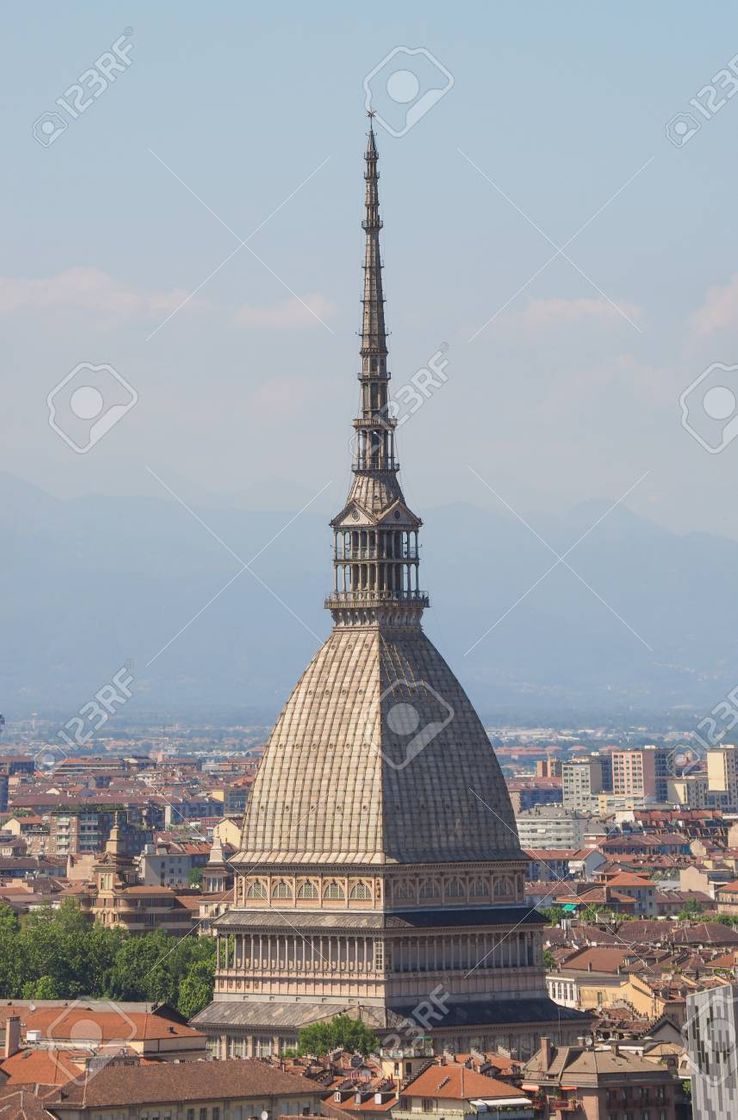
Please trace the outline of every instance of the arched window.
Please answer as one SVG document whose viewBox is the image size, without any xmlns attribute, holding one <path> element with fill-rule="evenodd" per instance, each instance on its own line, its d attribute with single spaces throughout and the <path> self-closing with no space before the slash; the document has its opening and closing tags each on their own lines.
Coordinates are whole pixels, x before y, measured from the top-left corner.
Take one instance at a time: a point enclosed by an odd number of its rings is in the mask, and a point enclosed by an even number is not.
<svg viewBox="0 0 738 1120">
<path fill-rule="evenodd" d="M 440 898 L 440 887 L 438 881 L 434 879 L 425 879 L 421 884 L 419 895 L 420 899 L 433 899 Z"/>
<path fill-rule="evenodd" d="M 487 884 L 484 879 L 479 878 L 472 881 L 470 885 L 470 892 L 471 896 L 479 898 L 485 898 L 489 897 L 489 889 Z"/>
<path fill-rule="evenodd" d="M 272 897 L 276 899 L 290 899 L 293 897 L 291 885 L 286 880 L 280 879 L 274 884 L 272 892 Z"/>
<path fill-rule="evenodd" d="M 325 886 L 323 896 L 326 900 L 344 900 L 345 896 L 344 889 L 338 881 L 334 880 L 330 880 Z"/>
<path fill-rule="evenodd" d="M 245 898 L 250 899 L 265 899 L 267 896 L 267 890 L 262 880 L 257 880 L 248 885 Z"/>
<path fill-rule="evenodd" d="M 509 877 L 506 876 L 495 879 L 495 897 L 508 897 L 513 893 L 512 888 L 512 883 Z"/>
<path fill-rule="evenodd" d="M 446 888 L 446 897 L 451 898 L 464 898 L 466 893 L 464 883 L 460 878 L 453 878 L 448 881 Z"/>
<path fill-rule="evenodd" d="M 395 900 L 410 900 L 414 898 L 415 894 L 414 886 L 412 881 L 408 879 L 395 881 L 393 892 Z"/>
<path fill-rule="evenodd" d="M 351 900 L 370 900 L 372 896 L 370 887 L 364 882 L 357 882 L 352 888 L 349 896 Z"/>
<path fill-rule="evenodd" d="M 319 896 L 318 888 L 316 887 L 315 883 L 309 880 L 305 880 L 299 887 L 297 894 L 298 899 L 317 899 Z"/>
</svg>

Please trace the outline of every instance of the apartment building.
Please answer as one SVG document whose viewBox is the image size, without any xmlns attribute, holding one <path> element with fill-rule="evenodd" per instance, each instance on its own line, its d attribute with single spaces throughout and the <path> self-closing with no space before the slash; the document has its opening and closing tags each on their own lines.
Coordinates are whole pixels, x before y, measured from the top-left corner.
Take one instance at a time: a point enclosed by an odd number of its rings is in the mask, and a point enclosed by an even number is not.
<svg viewBox="0 0 738 1120">
<path fill-rule="evenodd" d="M 562 765 L 562 781 L 563 803 L 564 807 L 569 808 L 590 810 L 596 808 L 596 797 L 603 789 L 603 779 L 602 766 L 600 760 L 591 756 L 575 757 Z"/>
<path fill-rule="evenodd" d="M 617 750 L 612 752 L 612 768 L 613 772 L 612 791 L 615 796 L 650 799 L 666 803 L 668 791 L 668 779 L 672 776 L 669 766 L 669 752 L 666 748 L 655 746 L 647 746 L 640 749 Z"/>
<path fill-rule="evenodd" d="M 583 847 L 589 819 L 586 813 L 573 809 L 568 809 L 561 806 L 538 806 L 516 815 L 516 823 L 522 848 L 527 851 L 534 849 L 561 849 L 578 850 Z"/>
<path fill-rule="evenodd" d="M 738 809 L 738 748 L 732 744 L 721 744 L 720 746 L 707 752 L 707 780 L 709 795 L 715 795 L 712 799 L 718 803 L 720 808 L 732 811 Z"/>
</svg>

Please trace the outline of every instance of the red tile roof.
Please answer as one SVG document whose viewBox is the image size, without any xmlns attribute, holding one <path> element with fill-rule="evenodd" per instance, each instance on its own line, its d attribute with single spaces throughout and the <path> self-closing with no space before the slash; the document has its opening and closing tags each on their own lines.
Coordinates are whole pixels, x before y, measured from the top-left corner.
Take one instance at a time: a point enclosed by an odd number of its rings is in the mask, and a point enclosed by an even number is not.
<svg viewBox="0 0 738 1120">
<path fill-rule="evenodd" d="M 654 888 L 654 883 L 650 880 L 644 877 L 625 872 L 621 872 L 608 879 L 608 885 L 615 887 L 639 887 Z"/>
<path fill-rule="evenodd" d="M 201 1032 L 183 1023 L 152 1012 L 145 1012 L 115 1007 L 112 1002 L 100 1001 L 109 1008 L 101 1011 L 93 1004 L 71 1001 L 67 1003 L 54 1003 L 50 1005 L 37 1005 L 33 1011 L 28 1004 L 17 1004 L 9 1003 L 0 1005 L 0 1025 L 10 1016 L 20 1016 L 22 1030 L 40 1030 L 43 1037 L 61 1041 L 68 1038 L 80 1042 L 86 1037 L 83 1031 L 94 1029 L 96 1041 L 100 1043 L 123 1040 L 128 1042 L 179 1037 L 205 1038 Z"/>
<path fill-rule="evenodd" d="M 79 1051 L 24 1049 L 12 1056 L 3 1060 L 0 1066 L 0 1071 L 8 1076 L 7 1086 L 15 1086 L 21 1084 L 35 1084 L 51 1086 L 60 1086 L 80 1075 L 86 1061 L 89 1057 L 89 1052 L 83 1053 Z"/>
<path fill-rule="evenodd" d="M 98 1072 L 84 1084 L 74 1084 L 60 1091 L 54 1111 L 61 1111 L 66 1107 L 89 1110 L 159 1103 L 217 1100 L 229 1100 L 235 1098 L 263 1097 L 268 1095 L 315 1097 L 323 1091 L 316 1083 L 298 1075 L 285 1072 L 253 1059 L 229 1059 L 204 1063 L 196 1062 L 172 1063 L 135 1067 L 109 1065 Z"/>
<path fill-rule="evenodd" d="M 525 1094 L 516 1088 L 495 1078 L 487 1077 L 467 1068 L 463 1065 L 434 1065 L 425 1069 L 413 1081 L 406 1085 L 402 1092 L 402 1096 L 461 1100 L 517 1097 L 525 1099 Z"/>
</svg>

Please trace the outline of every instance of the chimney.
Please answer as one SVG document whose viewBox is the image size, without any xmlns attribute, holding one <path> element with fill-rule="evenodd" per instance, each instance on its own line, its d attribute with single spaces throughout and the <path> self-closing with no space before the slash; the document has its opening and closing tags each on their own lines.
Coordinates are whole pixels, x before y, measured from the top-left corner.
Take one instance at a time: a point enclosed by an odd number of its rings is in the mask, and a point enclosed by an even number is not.
<svg viewBox="0 0 738 1120">
<path fill-rule="evenodd" d="M 541 1046 L 542 1069 L 545 1071 L 549 1068 L 552 1060 L 552 1046 L 550 1038 L 546 1036 L 542 1036 L 540 1040 Z"/>
<path fill-rule="evenodd" d="M 5 1058 L 9 1058 L 18 1052 L 20 1048 L 21 1020 L 19 1016 L 15 1015 L 7 1018 L 5 1025 L 5 1049 L 4 1054 Z"/>
</svg>

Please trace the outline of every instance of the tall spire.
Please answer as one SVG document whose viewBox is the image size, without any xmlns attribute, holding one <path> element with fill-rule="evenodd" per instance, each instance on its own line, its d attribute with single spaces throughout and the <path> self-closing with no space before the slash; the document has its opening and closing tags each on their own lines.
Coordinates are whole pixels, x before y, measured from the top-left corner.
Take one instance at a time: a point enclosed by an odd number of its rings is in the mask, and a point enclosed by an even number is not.
<svg viewBox="0 0 738 1120">
<path fill-rule="evenodd" d="M 362 225 L 365 232 L 364 285 L 361 353 L 363 366 L 373 357 L 377 359 L 375 369 L 382 367 L 386 375 L 386 361 L 387 351 L 379 235 L 382 225 L 379 210 L 378 184 L 379 174 L 377 168 L 378 156 L 372 119 L 374 114 L 370 114 L 370 125 L 365 156 L 366 167 L 365 172 L 365 217 Z"/>
<path fill-rule="evenodd" d="M 365 234 L 363 307 L 361 345 L 361 416 L 355 421 L 356 443 L 355 470 L 367 469 L 398 470 L 394 452 L 395 420 L 389 415 L 388 392 L 387 347 L 384 308 L 381 255 L 379 234 L 382 227 L 379 209 L 378 179 L 378 155 L 373 127 L 373 114 L 370 110 L 370 124 L 365 155 L 365 212 L 362 224 Z"/>
<path fill-rule="evenodd" d="M 372 111 L 365 155 L 365 210 L 362 224 L 365 234 L 363 305 L 359 378 L 361 392 L 360 411 L 354 422 L 355 436 L 354 479 L 345 508 L 331 523 L 334 530 L 334 588 L 326 603 L 338 625 L 375 624 L 379 622 L 417 626 L 427 599 L 418 586 L 418 531 L 422 522 L 407 508 L 397 476 L 399 468 L 395 455 L 395 418 L 391 415 L 380 245 L 380 231 L 378 154 L 372 119 Z"/>
</svg>

